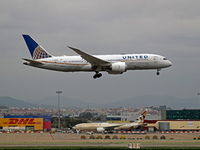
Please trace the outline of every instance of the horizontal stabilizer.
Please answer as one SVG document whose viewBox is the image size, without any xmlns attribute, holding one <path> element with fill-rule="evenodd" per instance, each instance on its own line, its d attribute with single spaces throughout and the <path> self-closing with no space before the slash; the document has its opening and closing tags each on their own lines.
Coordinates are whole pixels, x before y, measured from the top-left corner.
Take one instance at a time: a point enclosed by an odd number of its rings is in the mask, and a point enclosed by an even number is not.
<svg viewBox="0 0 200 150">
<path fill-rule="evenodd" d="M 27 64 L 27 62 L 28 62 L 33 65 L 42 65 L 43 63 L 33 60 L 21 58 L 26 61 L 28 61 L 23 64 Z"/>
</svg>

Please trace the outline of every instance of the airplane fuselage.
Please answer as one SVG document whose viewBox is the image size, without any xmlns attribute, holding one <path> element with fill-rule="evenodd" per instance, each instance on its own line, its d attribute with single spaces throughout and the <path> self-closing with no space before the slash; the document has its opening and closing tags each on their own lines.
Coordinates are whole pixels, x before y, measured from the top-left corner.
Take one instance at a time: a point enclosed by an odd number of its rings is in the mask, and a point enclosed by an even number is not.
<svg viewBox="0 0 200 150">
<path fill-rule="evenodd" d="M 76 124 L 73 128 L 74 130 L 87 131 L 95 131 L 100 132 L 104 131 L 104 129 L 108 128 L 114 130 L 129 130 L 135 128 L 139 127 L 138 126 L 138 123 L 128 123 L 124 124 L 112 123 L 82 123 L 77 125 Z"/>
<path fill-rule="evenodd" d="M 160 69 L 165 68 L 171 66 L 171 62 L 164 57 L 159 55 L 149 54 L 125 54 L 121 55 L 95 55 L 93 56 L 109 62 L 114 63 L 120 62 L 125 63 L 125 70 L 122 72 L 115 72 L 111 70 L 107 73 L 114 74 L 120 74 L 128 70 L 141 70 L 156 69 Z M 87 71 L 85 72 L 95 71 L 95 68 L 88 62 L 80 56 L 52 56 L 54 57 L 39 59 L 34 60 L 42 63 L 42 65 L 34 64 L 35 63 L 25 62 L 24 64 L 36 67 L 45 69 L 59 71 L 68 72 Z M 99 71 L 107 71 L 107 68 L 103 68 Z"/>
<path fill-rule="evenodd" d="M 83 123 L 76 125 L 72 128 L 75 130 L 86 131 L 98 131 L 98 129 L 103 128 L 115 126 L 116 126 L 120 125 L 116 123 Z"/>
</svg>

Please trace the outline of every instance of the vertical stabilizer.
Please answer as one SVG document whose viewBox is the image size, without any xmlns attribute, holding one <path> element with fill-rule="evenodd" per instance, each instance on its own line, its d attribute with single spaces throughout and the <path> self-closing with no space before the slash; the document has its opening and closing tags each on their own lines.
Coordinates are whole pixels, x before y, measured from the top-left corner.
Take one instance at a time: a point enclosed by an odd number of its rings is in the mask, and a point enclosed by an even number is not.
<svg viewBox="0 0 200 150">
<path fill-rule="evenodd" d="M 147 114 L 147 111 L 145 111 L 134 121 L 138 123 L 143 123 L 145 118 Z"/>
<path fill-rule="evenodd" d="M 22 35 L 26 43 L 31 55 L 33 59 L 39 59 L 52 57 L 52 55 L 51 55 L 41 46 L 33 39 L 28 35 Z"/>
</svg>

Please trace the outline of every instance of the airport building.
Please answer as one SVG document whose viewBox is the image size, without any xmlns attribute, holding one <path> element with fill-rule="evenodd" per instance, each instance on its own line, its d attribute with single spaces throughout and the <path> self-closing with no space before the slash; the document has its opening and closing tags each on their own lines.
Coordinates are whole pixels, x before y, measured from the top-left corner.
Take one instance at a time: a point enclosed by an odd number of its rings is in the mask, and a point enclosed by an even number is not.
<svg viewBox="0 0 200 150">
<path fill-rule="evenodd" d="M 151 131 L 157 131 L 155 130 L 164 131 L 199 131 L 200 129 L 200 110 L 198 109 L 184 109 L 182 110 L 162 110 L 161 115 L 161 120 L 145 120 L 145 123 L 149 123 L 148 124 L 145 128 L 144 126 L 144 130 Z"/>
<path fill-rule="evenodd" d="M 121 115 L 107 115 L 105 119 L 106 119 L 105 121 L 110 122 L 114 121 L 113 122 L 119 121 L 118 122 L 122 121 L 120 122 L 132 122 L 136 120 L 140 114 L 139 112 L 122 112 Z M 147 114 L 146 118 L 144 119 L 153 120 L 159 120 L 161 119 L 161 115 L 160 114 L 152 115 Z"/>
<path fill-rule="evenodd" d="M 51 116 L 4 116 L 4 118 L 0 118 L 0 129 L 7 130 L 21 130 L 28 131 L 28 130 L 35 131 L 39 131 L 37 130 L 44 131 L 51 131 Z"/>
<path fill-rule="evenodd" d="M 121 121 L 121 116 L 117 115 L 107 115 L 106 117 L 106 121 Z"/>
<path fill-rule="evenodd" d="M 181 110 L 162 110 L 161 115 L 162 113 L 161 118 L 163 120 L 200 120 L 200 109 L 185 109 Z"/>
<path fill-rule="evenodd" d="M 200 121 L 198 120 L 146 120 L 143 122 L 149 124 L 143 128 L 145 130 L 154 132 L 152 131 L 199 131 L 200 129 Z"/>
</svg>

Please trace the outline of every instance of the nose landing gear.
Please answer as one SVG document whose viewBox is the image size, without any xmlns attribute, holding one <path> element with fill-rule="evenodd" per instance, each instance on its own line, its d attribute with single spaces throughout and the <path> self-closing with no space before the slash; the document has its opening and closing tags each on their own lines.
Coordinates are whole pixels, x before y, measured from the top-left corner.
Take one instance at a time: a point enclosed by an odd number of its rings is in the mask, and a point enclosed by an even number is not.
<svg viewBox="0 0 200 150">
<path fill-rule="evenodd" d="M 157 71 L 156 75 L 160 75 L 160 72 L 158 72 L 162 69 L 157 69 Z"/>
</svg>

